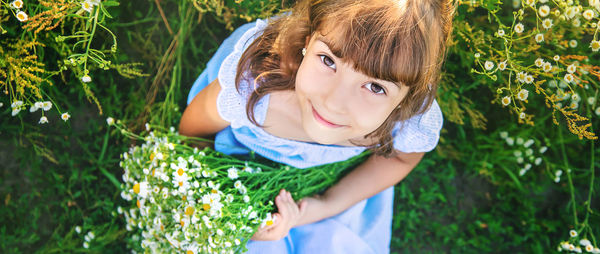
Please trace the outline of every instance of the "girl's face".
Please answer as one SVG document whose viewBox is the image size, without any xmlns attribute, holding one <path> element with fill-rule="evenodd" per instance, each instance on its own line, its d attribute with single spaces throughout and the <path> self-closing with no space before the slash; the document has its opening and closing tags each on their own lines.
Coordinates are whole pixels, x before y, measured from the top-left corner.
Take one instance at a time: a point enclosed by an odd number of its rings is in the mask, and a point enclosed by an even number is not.
<svg viewBox="0 0 600 254">
<path fill-rule="evenodd" d="M 301 109 L 301 117 L 304 130 L 313 141 L 323 144 L 340 144 L 355 140 L 360 140 L 366 135 L 376 130 L 399 104 L 408 92 L 408 86 L 388 81 L 375 79 L 355 70 L 350 62 L 345 62 L 333 53 L 329 46 L 331 40 L 317 32 L 308 42 L 307 51 L 297 72 L 295 83 L 295 92 L 298 98 Z"/>
</svg>

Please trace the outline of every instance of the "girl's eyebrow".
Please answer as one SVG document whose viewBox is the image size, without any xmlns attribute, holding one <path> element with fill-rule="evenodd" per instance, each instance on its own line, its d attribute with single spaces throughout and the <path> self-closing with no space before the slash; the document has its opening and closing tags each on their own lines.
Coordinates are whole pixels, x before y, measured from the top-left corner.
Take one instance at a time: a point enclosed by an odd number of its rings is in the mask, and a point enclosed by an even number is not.
<svg viewBox="0 0 600 254">
<path fill-rule="evenodd" d="M 331 45 L 335 45 L 332 43 L 326 38 L 325 37 L 318 34 L 316 34 L 316 40 L 317 40 L 325 44 L 332 53 L 338 58 L 342 58 L 341 55 L 341 50 L 337 49 Z"/>
<path fill-rule="evenodd" d="M 342 58 L 341 55 L 341 50 L 338 49 L 332 46 L 334 44 L 330 42 L 327 38 L 323 36 L 316 32 L 315 37 L 316 35 L 315 40 L 319 41 L 326 45 L 329 50 L 338 58 Z M 392 81 L 377 79 L 378 80 L 388 82 L 394 84 L 400 91 L 402 88 L 402 87 L 401 83 Z"/>
</svg>

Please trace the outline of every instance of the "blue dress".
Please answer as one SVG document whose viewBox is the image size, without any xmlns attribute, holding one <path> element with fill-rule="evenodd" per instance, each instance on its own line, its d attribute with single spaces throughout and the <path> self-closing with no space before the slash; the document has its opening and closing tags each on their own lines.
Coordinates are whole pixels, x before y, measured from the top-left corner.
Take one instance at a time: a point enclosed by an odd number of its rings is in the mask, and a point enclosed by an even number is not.
<svg viewBox="0 0 600 254">
<path fill-rule="evenodd" d="M 192 101 L 195 95 L 215 79 L 219 79 L 221 90 L 217 99 L 217 110 L 222 118 L 230 122 L 230 126 L 216 134 L 215 141 L 215 149 L 226 154 L 247 154 L 252 150 L 264 157 L 299 168 L 305 168 L 345 160 L 361 153 L 366 147 L 351 147 L 302 142 L 280 138 L 270 134 L 250 122 L 246 115 L 246 101 L 253 88 L 246 82 L 241 82 L 239 92 L 235 86 L 235 77 L 237 65 L 242 53 L 262 32 L 267 25 L 267 21 L 259 20 L 243 25 L 234 31 L 232 35 L 224 41 L 193 85 L 188 96 L 188 104 Z M 247 246 L 249 253 L 326 253 L 330 254 L 337 253 L 343 254 L 354 253 L 389 253 L 393 204 L 393 186 L 378 194 L 356 204 L 338 215 L 310 224 L 293 228 L 285 238 L 277 241 L 250 241 Z M 402 130 L 399 122 L 392 133 L 394 137 L 394 148 L 403 152 L 426 152 L 432 150 L 437 144 L 442 123 L 442 114 L 436 101 L 427 112 L 404 121 Z M 270 96 L 266 95 L 257 103 L 254 113 L 257 121 L 262 124 L 265 118 Z"/>
</svg>

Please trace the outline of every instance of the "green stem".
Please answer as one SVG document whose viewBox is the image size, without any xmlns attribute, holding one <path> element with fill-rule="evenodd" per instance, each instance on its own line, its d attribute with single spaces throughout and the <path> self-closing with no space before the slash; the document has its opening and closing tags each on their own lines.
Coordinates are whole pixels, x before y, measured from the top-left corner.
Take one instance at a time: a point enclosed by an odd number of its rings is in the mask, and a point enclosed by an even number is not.
<svg viewBox="0 0 600 254">
<path fill-rule="evenodd" d="M 99 8 L 95 8 L 95 12 L 93 20 L 92 31 L 91 31 L 89 39 L 88 38 L 87 42 L 85 57 L 84 66 L 84 70 L 87 70 L 87 61 L 90 48 L 95 32 L 98 20 Z"/>
<path fill-rule="evenodd" d="M 559 128 L 559 136 L 561 147 L 561 151 L 563 158 L 564 163 L 569 185 L 569 187 L 571 198 L 573 214 L 574 224 L 576 228 L 578 224 L 576 204 L 575 193 L 574 187 L 572 181 L 571 174 L 571 170 L 569 166 L 565 149 L 564 144 L 565 143 L 562 132 L 562 128 Z"/>
</svg>

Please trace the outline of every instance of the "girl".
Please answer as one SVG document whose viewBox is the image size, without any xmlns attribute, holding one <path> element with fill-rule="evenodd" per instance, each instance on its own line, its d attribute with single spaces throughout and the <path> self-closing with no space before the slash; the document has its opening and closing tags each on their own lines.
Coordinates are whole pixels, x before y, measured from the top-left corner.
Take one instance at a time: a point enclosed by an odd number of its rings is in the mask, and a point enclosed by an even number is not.
<svg viewBox="0 0 600 254">
<path fill-rule="evenodd" d="M 370 158 L 321 195 L 304 199 L 296 203 L 284 189 L 274 200 L 278 210 L 276 224 L 260 229 L 247 246 L 250 253 L 388 253 L 391 234 L 393 186 L 405 177 L 421 159 L 424 153 L 433 149 L 437 144 L 442 123 L 441 111 L 434 99 L 446 41 L 451 27 L 452 7 L 449 0 L 300 0 L 289 14 L 266 21 L 261 20 L 241 26 L 223 43 L 193 86 L 188 98 L 188 105 L 182 117 L 179 132 L 185 135 L 204 136 L 216 133 L 215 149 L 228 154 L 246 154 L 252 151 L 272 160 L 302 168 L 344 160 L 370 149 L 373 153 Z"/>
</svg>

